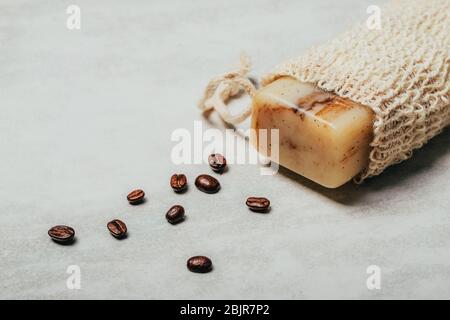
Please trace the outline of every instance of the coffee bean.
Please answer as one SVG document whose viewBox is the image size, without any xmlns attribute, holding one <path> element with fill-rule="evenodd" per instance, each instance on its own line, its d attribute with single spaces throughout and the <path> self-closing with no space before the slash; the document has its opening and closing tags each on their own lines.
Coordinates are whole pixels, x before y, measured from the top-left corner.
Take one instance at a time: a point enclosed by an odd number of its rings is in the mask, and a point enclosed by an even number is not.
<svg viewBox="0 0 450 320">
<path fill-rule="evenodd" d="M 115 237 L 119 239 L 125 237 L 127 233 L 127 228 L 125 223 L 120 220 L 116 219 L 113 220 L 107 223 L 107 227 L 110 233 Z"/>
<path fill-rule="evenodd" d="M 185 175 L 183 174 L 174 174 L 171 176 L 170 183 L 170 184 L 172 188 L 175 192 L 181 192 L 187 189 L 187 179 Z"/>
<path fill-rule="evenodd" d="M 218 180 L 211 176 L 210 175 L 202 174 L 197 177 L 195 181 L 195 184 L 198 189 L 206 193 L 215 193 L 219 191 L 220 189 L 220 184 Z"/>
<path fill-rule="evenodd" d="M 216 154 L 211 154 L 208 158 L 208 160 L 209 164 L 213 171 L 218 172 L 220 173 L 224 171 L 227 165 L 226 158 L 222 155 L 218 153 L 214 153 Z"/>
<path fill-rule="evenodd" d="M 48 230 L 48 234 L 52 239 L 53 240 L 60 243 L 69 243 L 73 241 L 75 234 L 75 233 L 74 229 L 68 226 L 62 225 L 57 225 L 59 226 L 55 226 Z"/>
<path fill-rule="evenodd" d="M 212 269 L 212 262 L 208 257 L 204 256 L 195 256 L 190 258 L 187 262 L 187 267 L 191 272 L 200 273 L 206 273 L 211 271 Z"/>
<path fill-rule="evenodd" d="M 180 205 L 174 205 L 167 211 L 166 216 L 167 221 L 172 224 L 176 224 L 184 220 L 185 215 L 185 211 L 183 207 Z"/>
<path fill-rule="evenodd" d="M 268 210 L 270 206 L 270 202 L 267 198 L 261 197 L 249 197 L 246 201 L 246 205 L 248 206 L 250 210 L 258 212 L 264 212 Z"/>
<path fill-rule="evenodd" d="M 137 189 L 128 194 L 127 199 L 129 202 L 129 203 L 133 205 L 137 204 L 142 203 L 145 196 L 145 192 L 143 190 Z"/>
</svg>

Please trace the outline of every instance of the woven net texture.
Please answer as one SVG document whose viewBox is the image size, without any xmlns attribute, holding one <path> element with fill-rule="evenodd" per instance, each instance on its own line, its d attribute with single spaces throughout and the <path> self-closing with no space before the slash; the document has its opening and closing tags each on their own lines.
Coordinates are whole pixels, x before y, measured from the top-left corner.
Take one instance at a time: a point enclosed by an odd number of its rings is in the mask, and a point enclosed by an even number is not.
<svg viewBox="0 0 450 320">
<path fill-rule="evenodd" d="M 380 174 L 384 169 L 411 157 L 413 150 L 419 148 L 450 124 L 449 81 L 450 53 L 450 0 L 396 0 L 380 10 L 380 29 L 370 28 L 364 23 L 359 24 L 349 31 L 335 38 L 327 44 L 313 48 L 303 55 L 279 65 L 274 71 L 262 78 L 262 85 L 266 85 L 281 77 L 290 76 L 304 82 L 313 83 L 325 90 L 370 107 L 375 112 L 374 135 L 368 168 L 355 179 L 358 183 L 366 178 Z"/>
</svg>

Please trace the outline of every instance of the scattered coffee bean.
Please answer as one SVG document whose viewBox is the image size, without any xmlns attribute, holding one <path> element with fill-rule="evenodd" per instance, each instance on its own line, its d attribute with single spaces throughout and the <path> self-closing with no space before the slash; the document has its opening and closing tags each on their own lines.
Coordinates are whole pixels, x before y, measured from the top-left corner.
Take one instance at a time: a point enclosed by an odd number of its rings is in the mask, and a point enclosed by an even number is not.
<svg viewBox="0 0 450 320">
<path fill-rule="evenodd" d="M 133 205 L 137 204 L 142 203 L 145 196 L 145 192 L 143 190 L 137 189 L 128 194 L 127 199 L 129 202 L 129 203 Z"/>
<path fill-rule="evenodd" d="M 113 220 L 107 223 L 107 227 L 111 234 L 112 235 L 117 238 L 119 239 L 125 237 L 127 233 L 127 228 L 125 223 L 120 220 L 116 219 Z"/>
<path fill-rule="evenodd" d="M 172 188 L 175 192 L 181 192 L 187 189 L 187 179 L 185 175 L 183 174 L 174 174 L 171 176 L 170 183 L 170 184 Z"/>
<path fill-rule="evenodd" d="M 206 273 L 211 271 L 212 269 L 212 262 L 208 257 L 204 256 L 195 256 L 190 258 L 187 262 L 187 267 L 191 272 L 200 273 Z"/>
<path fill-rule="evenodd" d="M 226 158 L 222 155 L 218 153 L 214 153 L 216 154 L 211 154 L 208 158 L 208 160 L 209 164 L 213 171 L 218 172 L 220 173 L 224 171 L 227 165 Z"/>
<path fill-rule="evenodd" d="M 209 175 L 204 174 L 200 175 L 196 178 L 195 183 L 196 187 L 201 191 L 207 193 L 215 193 L 219 191 L 220 189 L 220 184 L 218 180 L 211 176 Z"/>
<path fill-rule="evenodd" d="M 261 197 L 249 197 L 246 201 L 246 205 L 248 206 L 250 210 L 258 212 L 264 212 L 268 210 L 270 206 L 270 202 L 267 198 Z"/>
<path fill-rule="evenodd" d="M 68 226 L 62 225 L 57 225 L 59 226 L 55 226 L 48 230 L 48 234 L 52 239 L 53 240 L 60 243 L 69 243 L 73 241 L 75 234 L 75 233 L 74 229 Z"/>
<path fill-rule="evenodd" d="M 166 216 L 167 221 L 172 224 L 176 224 L 184 220 L 185 216 L 185 212 L 184 208 L 180 205 L 174 205 L 167 211 Z"/>
</svg>

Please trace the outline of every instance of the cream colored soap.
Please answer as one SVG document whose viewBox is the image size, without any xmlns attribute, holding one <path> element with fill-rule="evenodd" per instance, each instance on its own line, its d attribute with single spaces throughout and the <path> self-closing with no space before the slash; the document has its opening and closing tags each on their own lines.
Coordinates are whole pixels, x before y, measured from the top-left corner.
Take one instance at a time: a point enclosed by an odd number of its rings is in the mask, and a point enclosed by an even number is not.
<svg viewBox="0 0 450 320">
<path fill-rule="evenodd" d="M 367 166 L 373 131 L 373 111 L 369 108 L 326 92 L 310 84 L 300 82 L 291 78 L 281 78 L 258 91 L 253 100 L 252 123 L 252 129 L 279 129 L 279 164 L 328 188 L 336 188 L 349 181 Z M 267 156 L 271 158 L 271 146 L 274 142 L 269 140 L 262 150 L 268 150 Z M 257 137 L 253 142 L 261 150 Z"/>
</svg>

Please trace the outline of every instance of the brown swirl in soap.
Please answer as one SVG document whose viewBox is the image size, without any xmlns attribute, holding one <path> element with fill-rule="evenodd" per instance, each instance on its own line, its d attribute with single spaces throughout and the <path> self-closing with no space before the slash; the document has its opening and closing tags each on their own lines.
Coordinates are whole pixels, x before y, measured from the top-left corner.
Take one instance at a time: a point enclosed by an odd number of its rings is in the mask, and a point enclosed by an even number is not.
<svg viewBox="0 0 450 320">
<path fill-rule="evenodd" d="M 308 110 L 312 109 L 315 105 L 320 103 L 321 104 L 327 103 L 333 101 L 334 97 L 332 94 L 325 92 L 315 92 L 299 99 L 298 98 L 296 105 L 300 108 L 305 109 L 303 110 Z"/>
</svg>

